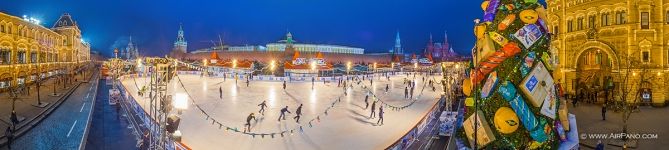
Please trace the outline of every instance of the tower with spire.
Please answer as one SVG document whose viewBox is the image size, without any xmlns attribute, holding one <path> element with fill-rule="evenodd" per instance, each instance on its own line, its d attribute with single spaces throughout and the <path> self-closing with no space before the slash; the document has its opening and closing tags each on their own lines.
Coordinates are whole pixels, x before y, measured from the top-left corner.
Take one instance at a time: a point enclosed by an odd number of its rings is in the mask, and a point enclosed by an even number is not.
<svg viewBox="0 0 669 150">
<path fill-rule="evenodd" d="M 129 42 L 125 50 L 126 55 L 126 59 L 128 60 L 132 60 L 138 58 L 138 49 L 136 45 L 132 42 L 132 36 L 129 37 Z"/>
<path fill-rule="evenodd" d="M 299 52 L 296 52 L 294 47 L 293 45 L 295 41 L 294 40 L 290 31 L 286 34 L 286 38 L 285 40 L 281 40 L 278 42 L 285 42 L 286 44 L 286 46 L 284 50 L 284 61 L 288 62 L 292 61 L 293 57 L 294 54 Z"/>
<path fill-rule="evenodd" d="M 429 36 L 429 40 L 425 49 L 423 53 L 424 53 L 425 57 L 429 57 L 430 58 L 435 57 L 439 57 L 439 53 L 434 51 L 434 46 L 432 33 L 430 33 Z"/>
<path fill-rule="evenodd" d="M 396 34 L 395 45 L 393 51 L 393 53 L 399 55 L 403 55 L 404 53 L 401 45 L 400 34 L 398 30 Z"/>
<path fill-rule="evenodd" d="M 456 55 L 454 52 L 450 51 L 451 47 L 448 41 L 447 31 L 444 31 L 444 41 L 441 43 L 438 42 L 436 43 L 433 41 L 432 34 L 430 34 L 429 40 L 425 48 L 424 53 L 425 57 L 428 57 L 429 54 L 434 60 L 435 61 L 444 61 L 448 59 L 450 57 L 452 57 Z"/>
<path fill-rule="evenodd" d="M 187 53 L 187 42 L 184 37 L 184 33 L 181 23 L 179 26 L 178 35 L 176 41 L 175 40 L 174 45 L 173 52 L 186 53 Z"/>
</svg>

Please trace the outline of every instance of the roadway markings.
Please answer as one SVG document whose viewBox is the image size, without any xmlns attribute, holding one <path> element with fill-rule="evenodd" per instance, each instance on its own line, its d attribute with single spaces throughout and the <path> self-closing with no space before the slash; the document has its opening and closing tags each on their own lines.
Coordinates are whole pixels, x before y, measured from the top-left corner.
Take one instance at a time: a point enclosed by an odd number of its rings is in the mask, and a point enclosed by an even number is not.
<svg viewBox="0 0 669 150">
<path fill-rule="evenodd" d="M 75 120 L 75 121 L 71 127 L 67 135 L 67 137 L 69 137 L 74 127 L 77 123 L 77 120 Z"/>
<path fill-rule="evenodd" d="M 89 98 L 90 94 L 89 92 L 85 98 L 87 98 L 85 99 Z"/>
<path fill-rule="evenodd" d="M 80 110 L 80 112 L 82 112 L 86 103 L 84 102 Z"/>
</svg>

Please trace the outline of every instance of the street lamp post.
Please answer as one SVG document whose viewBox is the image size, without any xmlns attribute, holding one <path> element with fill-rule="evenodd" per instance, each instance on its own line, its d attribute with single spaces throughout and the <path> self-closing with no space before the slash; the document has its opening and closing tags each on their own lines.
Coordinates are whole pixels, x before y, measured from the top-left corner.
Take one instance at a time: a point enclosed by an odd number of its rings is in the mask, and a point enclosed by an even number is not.
<svg viewBox="0 0 669 150">
<path fill-rule="evenodd" d="M 62 78 L 60 74 L 62 73 L 58 72 L 58 74 L 56 76 L 57 79 L 54 80 L 59 80 L 58 84 L 59 83 L 60 83 L 64 85 L 64 81 L 62 81 Z M 56 82 L 54 82 L 52 95 L 50 96 L 58 96 L 58 93 L 56 93 Z M 54 65 L 59 64 L 61 63 L 57 62 L 53 62 L 52 64 Z"/>
<path fill-rule="evenodd" d="M 274 75 L 275 65 L 276 61 L 275 63 L 275 60 L 271 60 L 270 68 L 272 75 Z"/>
<path fill-rule="evenodd" d="M 348 76 L 351 69 L 351 62 L 347 62 L 347 76 Z"/>
<path fill-rule="evenodd" d="M 41 65 L 39 57 L 35 58 L 37 59 L 37 68 L 36 77 L 36 81 L 32 81 L 36 83 L 37 97 L 38 105 L 42 105 L 41 101 L 40 92 L 40 85 L 42 81 L 41 78 L 41 72 L 40 67 Z"/>
</svg>

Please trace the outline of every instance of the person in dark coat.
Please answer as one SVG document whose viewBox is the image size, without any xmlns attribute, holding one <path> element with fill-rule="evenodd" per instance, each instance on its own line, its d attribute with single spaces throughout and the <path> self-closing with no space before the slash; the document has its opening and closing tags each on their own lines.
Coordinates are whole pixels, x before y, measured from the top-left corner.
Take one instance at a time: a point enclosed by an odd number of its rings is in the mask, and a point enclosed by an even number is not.
<svg viewBox="0 0 669 150">
<path fill-rule="evenodd" d="M 247 118 L 245 126 L 246 128 L 245 127 L 244 132 L 251 132 L 251 126 L 250 122 L 252 119 L 256 121 L 257 121 L 256 117 L 255 117 L 254 113 L 250 113 L 248 117 Z"/>
<path fill-rule="evenodd" d="M 411 87 L 410 95 L 410 99 L 413 99 L 413 97 L 415 89 L 414 87 Z"/>
<path fill-rule="evenodd" d="M 265 107 L 267 107 L 266 102 L 267 101 L 264 101 L 257 106 L 261 106 L 260 107 L 259 113 L 263 115 L 264 115 Z"/>
<path fill-rule="evenodd" d="M 607 109 L 606 111 L 606 105 L 604 104 L 601 110 L 602 116 L 602 120 L 604 120 L 605 122 L 606 118 L 606 113 Z"/>
<path fill-rule="evenodd" d="M 369 105 L 368 100 L 369 95 L 368 93 L 365 97 L 365 102 L 364 100 L 365 104 L 366 102 L 365 109 L 367 109 Z"/>
<path fill-rule="evenodd" d="M 14 138 L 13 132 L 11 128 L 12 127 L 7 127 L 5 133 L 5 135 L 7 139 L 7 145 L 8 149 L 12 150 L 10 149 L 12 149 L 11 146 L 13 142 L 13 138 Z"/>
<path fill-rule="evenodd" d="M 222 87 L 219 87 L 219 96 L 221 100 L 222 98 Z"/>
<path fill-rule="evenodd" d="M 299 120 L 301 116 L 301 113 L 303 104 L 299 104 L 301 105 L 296 109 L 296 115 L 293 119 L 297 120 L 296 121 L 296 123 L 299 123 Z"/>
<path fill-rule="evenodd" d="M 288 109 L 288 106 L 285 106 L 285 108 L 282 108 L 280 111 L 280 115 L 278 121 L 282 120 L 281 119 L 285 120 L 285 114 L 286 112 L 291 113 Z"/>
<path fill-rule="evenodd" d="M 283 89 L 285 92 L 286 88 L 286 81 L 283 81 Z"/>
<path fill-rule="evenodd" d="M 404 95 L 405 99 L 408 99 L 408 89 L 409 88 L 405 87 L 405 93 L 404 91 L 405 97 Z"/>
<path fill-rule="evenodd" d="M 376 102 L 378 101 L 374 101 L 371 106 L 371 110 L 370 117 L 371 119 L 375 118 L 375 114 Z"/>
<path fill-rule="evenodd" d="M 600 139 L 597 143 L 595 150 L 604 150 L 604 145 L 601 141 Z"/>
<path fill-rule="evenodd" d="M 15 127 L 19 122 L 18 118 L 15 111 L 13 109 L 10 116 L 10 119 L 12 123 L 12 127 L 16 128 Z"/>
<path fill-rule="evenodd" d="M 385 112 L 384 113 L 383 107 L 379 107 L 379 113 L 378 111 L 379 120 L 378 118 L 377 123 L 378 125 L 380 121 L 380 125 L 383 125 L 383 120 L 384 116 L 383 116 Z"/>
<path fill-rule="evenodd" d="M 387 84 L 385 90 L 386 94 L 389 90 L 389 84 Z"/>
</svg>

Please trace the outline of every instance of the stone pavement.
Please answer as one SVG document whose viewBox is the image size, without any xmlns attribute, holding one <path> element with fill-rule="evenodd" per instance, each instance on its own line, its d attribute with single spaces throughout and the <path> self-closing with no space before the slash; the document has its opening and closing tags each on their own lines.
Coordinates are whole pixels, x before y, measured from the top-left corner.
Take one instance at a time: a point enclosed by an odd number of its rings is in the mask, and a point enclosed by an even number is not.
<svg viewBox="0 0 669 150">
<path fill-rule="evenodd" d="M 600 104 L 581 104 L 574 108 L 573 105 L 569 104 L 569 112 L 576 115 L 576 117 L 580 139 L 580 147 L 583 149 L 593 149 L 596 145 L 598 140 L 602 140 L 602 142 L 606 144 L 604 149 L 622 149 L 617 145 L 622 145 L 619 139 L 610 137 L 606 138 L 599 138 L 591 137 L 595 134 L 602 134 L 611 135 L 611 133 L 621 133 L 623 124 L 622 121 L 622 114 L 609 109 L 606 114 L 606 121 L 602 120 Z M 632 142 L 636 141 L 636 147 L 630 147 L 630 149 L 657 149 L 669 145 L 669 130 L 667 130 L 667 124 L 669 124 L 669 117 L 664 115 L 669 114 L 669 108 L 665 107 L 660 107 L 640 106 L 640 110 L 638 112 L 632 113 L 628 121 L 628 133 L 650 134 L 656 134 L 658 138 L 649 137 L 645 139 L 631 140 Z"/>
<path fill-rule="evenodd" d="M 56 82 L 56 78 L 51 78 L 44 81 L 40 88 L 40 98 L 43 103 L 49 103 L 45 108 L 37 107 L 37 89 L 35 84 L 29 86 L 30 94 L 20 94 L 19 99 L 16 100 L 15 105 L 15 110 L 18 115 L 26 118 L 18 124 L 14 134 L 22 134 L 26 132 L 40 119 L 44 119 L 44 116 L 48 110 L 53 109 L 54 105 L 71 91 L 73 87 L 77 87 L 78 84 L 83 81 L 83 75 L 76 75 L 73 79 L 72 84 L 67 84 L 65 89 L 62 84 L 53 84 Z M 5 129 L 12 124 L 11 123 L 8 117 L 11 113 L 12 107 L 12 99 L 7 92 L 0 93 L 0 130 L 0 145 L 5 145 L 6 140 L 5 135 Z M 52 96 L 54 86 L 56 86 L 56 91 L 59 95 L 58 97 Z M 90 71 L 85 75 L 90 76 Z M 73 81 L 75 77 L 78 82 Z"/>
<path fill-rule="evenodd" d="M 54 109 L 51 113 L 32 128 L 15 140 L 11 148 L 20 149 L 81 149 L 85 138 L 89 120 L 89 117 L 92 111 L 92 102 L 96 96 L 97 86 L 98 82 L 90 82 L 86 83 L 82 83 Z M 96 81 L 98 75 L 93 75 L 92 80 Z"/>
</svg>

